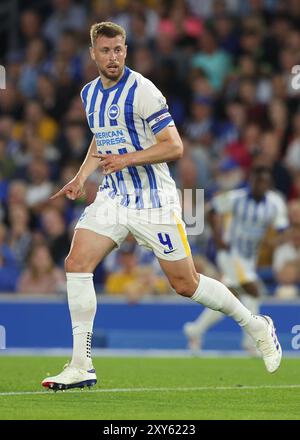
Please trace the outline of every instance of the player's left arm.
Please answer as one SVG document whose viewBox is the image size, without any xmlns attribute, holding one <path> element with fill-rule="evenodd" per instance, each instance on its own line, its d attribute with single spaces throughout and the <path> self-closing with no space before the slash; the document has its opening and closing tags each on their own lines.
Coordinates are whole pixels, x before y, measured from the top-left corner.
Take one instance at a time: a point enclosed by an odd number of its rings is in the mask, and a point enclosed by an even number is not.
<svg viewBox="0 0 300 440">
<path fill-rule="evenodd" d="M 232 215 L 234 200 L 235 202 L 236 192 L 234 191 L 227 191 L 227 192 L 219 194 L 213 197 L 209 204 L 207 215 L 208 222 L 211 228 L 212 234 L 213 239 L 216 245 L 217 249 L 227 249 L 229 248 L 228 244 L 224 242 L 223 235 L 223 231 L 224 215 Z"/>
<path fill-rule="evenodd" d="M 289 231 L 289 222 L 288 211 L 286 203 L 282 196 L 276 193 L 275 193 L 274 197 L 274 201 L 276 210 L 275 209 L 275 214 L 272 219 L 271 225 L 275 230 L 277 234 L 272 245 L 276 246 L 283 243 L 287 238 Z"/>
<path fill-rule="evenodd" d="M 183 154 L 183 144 L 175 125 L 167 126 L 158 133 L 155 136 L 157 142 L 153 145 L 147 149 L 134 152 L 128 154 L 128 165 L 136 166 L 141 165 L 173 161 L 181 158 Z"/>
<path fill-rule="evenodd" d="M 147 149 L 121 155 L 113 154 L 105 155 L 107 154 L 93 154 L 93 157 L 101 159 L 100 164 L 105 175 L 121 170 L 126 167 L 166 162 L 176 160 L 182 157 L 183 153 L 183 144 L 179 134 L 175 126 L 167 126 L 158 133 L 155 136 L 157 142 Z"/>
<path fill-rule="evenodd" d="M 153 83 L 147 79 L 143 78 L 139 84 L 136 91 L 136 105 L 135 110 L 138 116 L 147 124 L 155 138 L 155 143 L 148 148 L 120 155 L 104 155 L 98 154 L 93 156 L 101 159 L 100 166 L 103 167 L 104 174 L 109 174 L 126 167 L 168 162 L 181 158 L 183 154 L 183 144 L 180 137 L 168 108 L 165 98 Z"/>
</svg>

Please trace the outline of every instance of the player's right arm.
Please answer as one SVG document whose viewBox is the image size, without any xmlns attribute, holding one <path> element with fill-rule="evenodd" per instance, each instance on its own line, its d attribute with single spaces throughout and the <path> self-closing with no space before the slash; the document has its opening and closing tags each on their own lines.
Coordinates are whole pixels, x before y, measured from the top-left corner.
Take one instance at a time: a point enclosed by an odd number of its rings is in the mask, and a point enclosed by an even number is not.
<svg viewBox="0 0 300 440">
<path fill-rule="evenodd" d="M 78 172 L 75 177 L 60 190 L 49 199 L 55 199 L 60 196 L 65 195 L 68 199 L 74 200 L 80 197 L 84 194 L 84 184 L 87 178 L 98 168 L 98 164 L 92 155 L 97 153 L 95 138 L 94 135 L 85 158 Z"/>
<path fill-rule="evenodd" d="M 223 237 L 222 216 L 218 213 L 212 208 L 208 211 L 208 216 L 207 214 L 209 224 L 211 228 L 212 234 L 213 239 L 218 250 L 224 249 L 226 250 L 230 247 L 224 242 Z"/>
<path fill-rule="evenodd" d="M 233 199 L 232 194 L 233 196 L 233 191 L 228 191 L 214 197 L 211 202 L 208 213 L 208 221 L 210 225 L 212 233 L 213 238 L 216 245 L 217 249 L 229 249 L 229 246 L 225 242 L 223 238 L 223 221 L 224 215 L 232 212 Z"/>
</svg>

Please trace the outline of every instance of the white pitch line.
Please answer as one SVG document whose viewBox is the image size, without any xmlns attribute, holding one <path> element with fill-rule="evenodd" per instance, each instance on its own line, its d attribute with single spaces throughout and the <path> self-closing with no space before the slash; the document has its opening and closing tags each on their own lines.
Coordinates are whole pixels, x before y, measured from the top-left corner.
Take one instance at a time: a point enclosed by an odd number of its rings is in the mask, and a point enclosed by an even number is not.
<svg viewBox="0 0 300 440">
<path fill-rule="evenodd" d="M 167 387 L 149 388 L 121 388 L 103 389 L 99 389 L 89 390 L 88 393 L 118 393 L 141 392 L 178 392 L 201 391 L 218 391 L 241 390 L 254 390 L 277 389 L 300 389 L 300 384 L 292 384 L 288 385 L 263 385 L 253 386 L 249 385 L 233 386 L 220 386 L 214 387 L 210 386 L 196 387 L 183 387 L 171 388 Z M 15 396 L 38 395 L 49 395 L 53 392 L 43 391 L 25 391 L 23 392 L 0 392 L 0 396 Z M 77 389 L 79 390 L 66 390 L 67 393 L 81 393 L 84 391 Z"/>
</svg>

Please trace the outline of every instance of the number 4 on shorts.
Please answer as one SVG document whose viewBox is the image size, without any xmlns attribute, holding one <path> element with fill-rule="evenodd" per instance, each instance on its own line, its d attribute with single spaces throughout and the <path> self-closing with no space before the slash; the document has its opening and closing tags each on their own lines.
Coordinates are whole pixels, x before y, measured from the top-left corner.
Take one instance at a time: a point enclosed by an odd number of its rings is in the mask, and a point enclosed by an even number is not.
<svg viewBox="0 0 300 440">
<path fill-rule="evenodd" d="M 165 246 L 168 246 L 168 250 L 164 250 L 165 255 L 166 254 L 174 251 L 174 250 L 169 234 L 165 233 L 158 233 L 158 237 L 161 244 Z"/>
</svg>

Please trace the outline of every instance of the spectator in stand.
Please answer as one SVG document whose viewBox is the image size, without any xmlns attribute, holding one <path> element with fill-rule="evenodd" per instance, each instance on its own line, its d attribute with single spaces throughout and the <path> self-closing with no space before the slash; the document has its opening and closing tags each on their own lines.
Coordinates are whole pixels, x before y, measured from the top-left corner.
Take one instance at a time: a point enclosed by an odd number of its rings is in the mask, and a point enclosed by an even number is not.
<svg viewBox="0 0 300 440">
<path fill-rule="evenodd" d="M 258 102 L 257 95 L 257 83 L 255 80 L 248 78 L 243 78 L 240 83 L 239 92 L 238 96 L 241 101 L 245 106 L 246 110 L 247 120 L 253 122 L 260 123 L 264 119 L 265 115 L 265 106 L 261 103 Z"/>
<path fill-rule="evenodd" d="M 57 141 L 58 148 L 61 153 L 61 165 L 67 165 L 70 161 L 70 157 L 72 157 L 72 160 L 81 163 L 84 159 L 90 140 L 87 134 L 86 125 L 79 121 L 75 120 L 71 120 L 65 124 L 63 128 L 60 136 Z"/>
<path fill-rule="evenodd" d="M 44 34 L 45 36 L 53 46 L 55 46 L 63 32 L 70 29 L 74 31 L 80 32 L 84 32 L 86 29 L 87 21 L 86 12 L 83 6 L 80 5 L 72 0 L 52 0 L 53 8 L 53 12 L 47 20 L 44 27 Z"/>
<path fill-rule="evenodd" d="M 25 181 L 21 180 L 14 180 L 10 183 L 9 187 L 7 201 L 7 207 L 9 208 L 16 205 L 20 205 L 22 206 L 26 205 L 27 189 L 27 184 Z"/>
<path fill-rule="evenodd" d="M 41 295 L 46 294 L 61 293 L 65 291 L 65 275 L 62 269 L 56 267 L 49 250 L 45 244 L 40 243 L 32 247 L 28 256 L 28 262 L 27 267 L 21 274 L 18 285 L 18 290 L 20 293 L 33 294 L 39 294 Z"/>
<path fill-rule="evenodd" d="M 234 0 L 202 0 L 200 3 L 199 0 L 188 0 L 188 3 L 193 13 L 201 17 L 205 17 L 207 19 L 212 19 L 216 16 L 223 15 L 227 13 L 237 11 L 237 2 Z"/>
<path fill-rule="evenodd" d="M 48 207 L 43 210 L 41 215 L 41 219 L 42 229 L 48 246 L 55 264 L 62 267 L 64 262 L 64 260 L 69 251 L 70 247 L 70 242 L 67 231 L 65 227 L 64 219 L 62 215 L 59 211 L 52 207 Z"/>
<path fill-rule="evenodd" d="M 299 198 L 289 202 L 288 207 L 289 218 L 291 226 L 297 228 L 299 227 L 300 229 L 300 198 Z"/>
<path fill-rule="evenodd" d="M 16 169 L 16 166 L 10 155 L 6 155 L 6 138 L 0 134 L 0 175 L 2 179 L 10 179 L 14 177 Z M 0 201 L 2 197 L 0 195 Z"/>
<path fill-rule="evenodd" d="M 82 78 L 82 67 L 81 50 L 80 41 L 76 32 L 71 30 L 65 30 L 61 35 L 57 43 L 56 49 L 56 53 L 63 57 L 63 58 L 69 67 L 70 75 L 72 81 L 76 81 L 80 82 Z"/>
<path fill-rule="evenodd" d="M 53 185 L 49 179 L 49 165 L 45 160 L 41 159 L 34 159 L 30 164 L 28 168 L 28 172 L 29 182 L 26 197 L 26 201 L 29 207 L 37 213 L 41 212 L 41 211 L 47 204 L 48 200 L 52 193 Z"/>
<path fill-rule="evenodd" d="M 220 48 L 226 52 L 233 56 L 237 55 L 239 51 L 239 36 L 236 27 L 235 27 L 233 18 L 227 14 L 223 14 L 221 15 L 217 15 L 213 21 L 213 29 L 215 30 L 219 43 Z"/>
<path fill-rule="evenodd" d="M 294 111 L 297 109 L 299 100 L 300 92 L 292 86 L 293 82 L 292 81 L 293 77 L 292 70 L 294 66 L 298 64 L 298 52 L 292 49 L 283 48 L 280 52 L 280 70 L 285 82 L 286 91 L 289 105 Z"/>
<path fill-rule="evenodd" d="M 70 101 L 75 97 L 79 97 L 80 88 L 78 86 L 79 82 L 75 80 L 69 63 L 67 59 L 65 59 L 64 55 L 56 51 L 52 60 L 51 64 L 49 68 L 49 73 L 54 80 L 56 86 L 57 106 L 59 110 L 59 116 L 63 117 L 68 110 L 70 105 Z"/>
<path fill-rule="evenodd" d="M 115 7 L 119 5 L 119 11 L 113 9 L 113 5 L 107 8 L 110 15 L 102 16 L 105 22 L 109 17 L 114 21 L 125 28 L 128 38 L 131 38 L 131 17 L 137 14 L 141 14 L 145 15 L 146 19 L 146 31 L 149 38 L 153 38 L 158 32 L 158 23 L 159 19 L 158 14 L 156 10 L 152 8 L 148 8 L 146 2 L 139 0 L 121 0 L 121 3 L 117 0 L 114 5 Z M 163 2 L 158 2 L 158 8 L 165 10 L 167 5 Z"/>
<path fill-rule="evenodd" d="M 225 112 L 223 120 L 219 121 L 217 135 L 214 140 L 213 149 L 214 153 L 217 158 L 223 157 L 223 154 L 225 146 L 234 142 L 239 139 L 246 123 L 246 107 L 240 100 L 236 99 L 226 102 L 222 102 Z"/>
<path fill-rule="evenodd" d="M 28 209 L 25 205 L 19 204 L 11 205 L 8 213 L 9 227 L 8 233 L 7 242 L 10 248 L 14 254 L 19 267 L 23 267 L 25 263 L 27 256 L 32 245 L 32 234 L 30 230 L 30 214 Z"/>
<path fill-rule="evenodd" d="M 294 115 L 292 123 L 293 123 L 292 140 L 288 145 L 285 157 L 285 163 L 290 171 L 293 173 L 300 171 L 300 112 Z"/>
<path fill-rule="evenodd" d="M 215 177 L 214 179 L 215 185 L 213 188 L 214 192 L 220 192 L 227 191 L 240 188 L 245 187 L 246 183 L 245 177 L 245 173 L 242 169 L 237 162 L 230 158 L 225 158 L 219 162 L 215 172 Z"/>
<path fill-rule="evenodd" d="M 124 242 L 118 252 L 118 262 L 120 269 L 109 274 L 106 280 L 105 289 L 108 294 L 122 294 L 126 296 L 128 302 L 135 303 L 143 296 L 149 294 L 160 294 L 169 292 L 170 288 L 167 281 L 164 276 L 157 276 L 150 265 L 139 265 L 138 262 L 136 250 L 136 243 L 132 243 Z"/>
<path fill-rule="evenodd" d="M 37 89 L 37 78 L 40 73 L 46 72 L 47 68 L 47 54 L 46 50 L 45 43 L 41 38 L 36 38 L 31 40 L 26 50 L 26 58 L 24 63 L 21 69 L 19 80 L 19 86 L 22 93 L 27 99 L 31 99 L 36 97 Z"/>
<path fill-rule="evenodd" d="M 218 47 L 216 36 L 213 31 L 206 28 L 200 37 L 199 40 L 200 51 L 192 57 L 192 67 L 200 69 L 205 72 L 212 86 L 216 91 L 220 91 L 228 74 L 230 73 L 232 66 L 232 61 L 230 55 Z"/>
<path fill-rule="evenodd" d="M 191 142 L 185 138 L 184 141 L 185 153 L 181 161 L 177 165 L 176 170 L 177 168 L 176 180 L 180 189 L 189 188 L 193 189 L 200 188 L 206 190 L 208 189 L 211 182 L 211 175 L 212 171 L 211 160 L 209 155 L 209 151 L 197 142 Z"/>
<path fill-rule="evenodd" d="M 178 48 L 176 44 L 176 41 L 172 35 L 166 31 L 162 31 L 156 34 L 155 39 L 156 65 L 159 66 L 165 65 L 167 63 L 172 63 L 175 67 L 173 73 L 176 72 L 176 77 L 181 80 L 181 84 L 185 84 L 187 70 L 186 66 L 190 61 L 190 57 L 187 53 L 182 51 L 182 49 Z"/>
<path fill-rule="evenodd" d="M 22 49 L 27 48 L 31 41 L 39 37 L 41 33 L 41 18 L 37 11 L 33 9 L 27 9 L 21 14 L 20 19 L 20 37 L 19 41 Z"/>
<path fill-rule="evenodd" d="M 275 278 L 279 285 L 274 294 L 282 298 L 291 298 L 296 297 L 299 292 L 300 274 L 300 227 L 293 226 L 290 231 L 290 236 L 289 241 L 277 247 L 274 253 L 273 260 L 273 270 L 275 274 Z"/>
<path fill-rule="evenodd" d="M 27 129 L 31 129 L 34 133 L 42 139 L 47 142 L 53 142 L 56 138 L 58 130 L 58 126 L 56 121 L 45 114 L 44 110 L 39 102 L 35 100 L 31 100 L 26 103 L 24 114 L 24 121 L 16 124 L 14 136 L 19 140 L 22 139 Z"/>
<path fill-rule="evenodd" d="M 276 134 L 280 144 L 280 152 L 283 153 L 286 148 L 288 141 L 290 130 L 291 132 L 289 113 L 287 103 L 283 100 L 274 98 L 269 102 L 268 111 L 268 117 L 270 125 L 272 129 Z"/>
<path fill-rule="evenodd" d="M 55 119 L 59 119 L 63 116 L 63 112 L 59 104 L 59 98 L 57 95 L 56 83 L 53 77 L 48 74 L 43 73 L 38 75 L 37 82 L 37 99 L 40 103 L 45 111 L 50 117 Z"/>
<path fill-rule="evenodd" d="M 262 17 L 258 15 L 250 15 L 243 18 L 240 39 L 240 54 L 247 54 L 251 56 L 258 64 L 262 65 L 266 60 L 266 54 L 265 49 L 263 43 L 263 36 L 265 33 L 265 25 L 264 21 Z"/>
<path fill-rule="evenodd" d="M 157 83 L 159 75 L 157 71 L 155 61 L 153 58 L 152 53 L 148 47 L 143 45 L 138 45 L 140 46 L 136 48 L 132 57 L 132 64 L 133 70 L 137 71 L 151 80 Z"/>
<path fill-rule="evenodd" d="M 17 155 L 21 148 L 21 143 L 16 140 L 15 140 L 13 136 L 14 126 L 15 122 L 13 118 L 9 116 L 2 116 L 4 117 L 0 117 L 0 129 L 1 137 L 4 141 L 5 142 L 5 146 L 4 147 L 6 156 L 12 159 L 15 163 L 17 165 L 16 159 L 16 155 Z"/>
<path fill-rule="evenodd" d="M 64 116 L 64 123 L 68 124 L 70 122 L 76 121 L 77 124 L 77 122 L 81 122 L 86 124 L 86 115 L 82 105 L 82 102 L 80 96 L 79 96 L 72 98 L 69 103 L 68 109 Z"/>
<path fill-rule="evenodd" d="M 33 160 L 43 160 L 47 162 L 51 170 L 51 175 L 52 175 L 57 165 L 57 163 L 60 157 L 60 153 L 56 147 L 52 144 L 39 137 L 34 131 L 31 127 L 26 127 L 23 137 L 20 150 L 16 152 L 14 157 L 17 167 L 17 171 L 16 175 L 22 177 L 27 178 L 27 169 Z"/>
<path fill-rule="evenodd" d="M 169 34 L 175 42 L 177 47 L 181 47 L 190 51 L 192 49 L 196 46 L 198 38 L 203 34 L 204 28 L 202 20 L 198 17 L 191 15 L 187 3 L 180 0 L 175 0 L 167 16 L 162 18 L 159 24 L 158 33 Z"/>
<path fill-rule="evenodd" d="M 149 48 L 152 46 L 153 42 L 149 35 L 147 31 L 147 18 L 144 12 L 136 12 L 130 16 L 130 31 L 127 43 L 128 44 L 129 52 L 133 52 L 142 46 Z"/>
<path fill-rule="evenodd" d="M 7 230 L 6 226 L 2 223 L 0 223 L 0 292 L 14 292 L 16 289 L 16 284 L 20 273 L 18 265 L 14 254 L 12 250 L 7 243 Z"/>
<path fill-rule="evenodd" d="M 288 199 L 292 189 L 292 179 L 287 169 L 280 161 L 280 141 L 274 131 L 267 131 L 262 134 L 260 141 L 260 151 L 255 160 L 255 165 L 264 165 L 269 167 L 272 169 L 272 173 L 274 185 L 274 187 L 278 190 Z"/>
<path fill-rule="evenodd" d="M 214 132 L 213 102 L 211 98 L 206 96 L 196 96 L 193 101 L 191 105 L 191 119 L 187 121 L 186 128 L 186 133 L 188 137 L 191 141 L 196 141 L 200 144 L 205 147 L 209 147 L 211 145 Z"/>
<path fill-rule="evenodd" d="M 239 164 L 242 169 L 247 173 L 248 173 L 252 165 L 252 161 L 254 156 L 259 152 L 259 143 L 261 132 L 259 125 L 253 122 L 249 122 L 244 128 L 241 135 L 240 139 L 227 145 L 224 151 L 224 154 L 232 159 Z"/>
<path fill-rule="evenodd" d="M 6 83 L 6 88 L 3 90 L 1 90 L 0 111 L 0 116 L 9 116 L 14 119 L 18 119 L 21 117 L 23 109 L 23 103 L 22 96 L 19 89 L 17 88 L 12 79 L 8 76 Z"/>
</svg>

